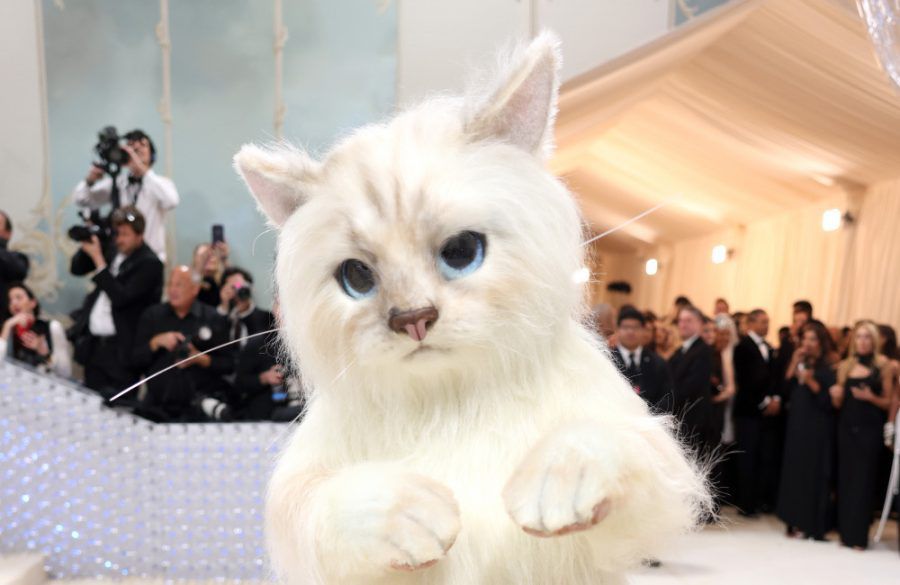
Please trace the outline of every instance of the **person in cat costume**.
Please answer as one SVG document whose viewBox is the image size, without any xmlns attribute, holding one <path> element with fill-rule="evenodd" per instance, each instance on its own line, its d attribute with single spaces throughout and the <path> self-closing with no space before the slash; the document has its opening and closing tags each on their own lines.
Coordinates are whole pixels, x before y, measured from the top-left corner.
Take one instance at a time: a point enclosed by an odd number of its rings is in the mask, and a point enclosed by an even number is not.
<svg viewBox="0 0 900 585">
<path fill-rule="evenodd" d="M 653 415 L 613 366 L 604 342 L 585 327 L 584 290 L 572 277 L 584 264 L 583 223 L 572 195 L 544 166 L 551 152 L 560 60 L 557 40 L 547 32 L 511 53 L 487 93 L 428 100 L 385 123 L 361 127 L 318 162 L 292 146 L 243 146 L 234 165 L 279 235 L 276 272 L 283 338 L 307 388 L 309 408 L 279 459 L 267 491 L 266 538 L 275 576 L 288 584 L 624 584 L 624 570 L 643 559 L 657 556 L 668 541 L 694 526 L 710 505 L 703 473 L 673 434 L 671 419 Z"/>
</svg>

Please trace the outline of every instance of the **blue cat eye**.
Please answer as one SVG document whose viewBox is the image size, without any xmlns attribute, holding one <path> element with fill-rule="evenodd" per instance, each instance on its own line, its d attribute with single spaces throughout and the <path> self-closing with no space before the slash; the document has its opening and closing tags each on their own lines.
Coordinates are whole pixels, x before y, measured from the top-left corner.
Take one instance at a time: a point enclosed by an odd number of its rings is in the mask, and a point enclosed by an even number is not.
<svg viewBox="0 0 900 585">
<path fill-rule="evenodd" d="M 475 271 L 483 264 L 486 250 L 486 239 L 483 234 L 471 231 L 464 231 L 450 238 L 442 245 L 438 257 L 438 267 L 442 275 L 449 280 L 457 279 L 468 275 Z"/>
<path fill-rule="evenodd" d="M 351 259 L 341 263 L 335 275 L 337 280 L 346 294 L 352 298 L 359 300 L 371 297 L 376 293 L 377 289 L 374 274 L 370 267 L 359 260 Z"/>
</svg>

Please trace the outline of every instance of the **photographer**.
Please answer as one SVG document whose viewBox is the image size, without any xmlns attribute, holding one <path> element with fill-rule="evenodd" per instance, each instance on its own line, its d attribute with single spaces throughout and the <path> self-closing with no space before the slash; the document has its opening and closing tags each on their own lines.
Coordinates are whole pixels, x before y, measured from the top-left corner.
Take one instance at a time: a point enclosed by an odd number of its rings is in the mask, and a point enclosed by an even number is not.
<svg viewBox="0 0 900 585">
<path fill-rule="evenodd" d="M 281 348 L 278 333 L 274 332 L 248 340 L 240 352 L 236 373 L 234 408 L 238 419 L 243 420 L 264 420 L 291 421 L 299 415 L 304 405 L 303 396 L 299 380 L 287 363 L 285 353 Z M 273 313 L 277 316 L 278 306 L 277 301 L 273 304 Z"/>
<path fill-rule="evenodd" d="M 9 217 L 5 212 L 0 211 L 0 247 L 0 292 L 5 292 L 10 283 L 24 281 L 27 275 L 29 267 L 29 259 L 23 254 L 8 249 L 8 244 L 12 237 L 13 226 Z M 10 315 L 4 305 L 0 310 L 0 321 L 4 321 Z"/>
<path fill-rule="evenodd" d="M 178 367 L 148 381 L 148 395 L 136 413 L 159 422 L 184 422 L 208 420 L 229 420 L 231 415 L 226 402 L 232 390 L 223 378 L 234 370 L 235 355 L 231 347 L 226 347 L 204 355 L 198 354 L 228 341 L 228 322 L 211 307 L 197 301 L 199 290 L 199 277 L 186 266 L 178 266 L 172 271 L 167 288 L 168 302 L 152 306 L 145 311 L 139 321 L 133 353 L 134 365 L 143 373 L 149 376 L 185 358 L 197 356 Z"/>
<path fill-rule="evenodd" d="M 161 261 L 165 263 L 165 228 L 166 212 L 179 205 L 179 196 L 174 184 L 170 179 L 156 174 L 152 169 L 156 156 L 155 145 L 142 130 L 133 130 L 123 136 L 125 143 L 117 146 L 124 154 L 118 154 L 116 142 L 104 145 L 104 140 L 117 141 L 115 129 L 108 128 L 101 135 L 101 143 L 96 148 L 101 157 L 111 158 L 110 152 L 117 153 L 115 158 L 127 156 L 127 161 L 122 161 L 122 166 L 128 169 L 128 174 L 116 175 L 117 197 L 113 194 L 113 179 L 107 172 L 117 172 L 116 163 L 105 159 L 105 168 L 96 163 L 91 166 L 85 179 L 76 186 L 72 196 L 76 205 L 96 210 L 105 204 L 112 203 L 113 207 L 133 205 L 143 214 L 146 222 L 145 241 Z"/>
<path fill-rule="evenodd" d="M 78 275 L 97 270 L 93 277 L 96 287 L 86 298 L 75 325 L 69 332 L 76 346 L 75 359 L 85 367 L 85 385 L 97 391 L 106 399 L 137 381 L 137 376 L 131 367 L 131 356 L 138 320 L 146 308 L 160 301 L 163 283 L 163 265 L 144 241 L 145 219 L 133 205 L 115 210 L 111 217 L 111 225 L 114 231 L 115 254 L 110 258 L 104 257 L 97 235 L 81 245 L 81 249 L 72 259 L 72 273 Z"/>
<path fill-rule="evenodd" d="M 252 297 L 252 289 L 253 279 L 249 272 L 237 267 L 233 267 L 224 270 L 220 295 L 220 303 L 217 309 L 219 314 L 228 318 L 229 324 L 230 340 L 242 339 L 248 336 L 270 329 L 274 326 L 272 313 L 257 308 Z M 246 345 L 247 340 L 242 340 L 239 345 L 242 349 Z"/>
</svg>

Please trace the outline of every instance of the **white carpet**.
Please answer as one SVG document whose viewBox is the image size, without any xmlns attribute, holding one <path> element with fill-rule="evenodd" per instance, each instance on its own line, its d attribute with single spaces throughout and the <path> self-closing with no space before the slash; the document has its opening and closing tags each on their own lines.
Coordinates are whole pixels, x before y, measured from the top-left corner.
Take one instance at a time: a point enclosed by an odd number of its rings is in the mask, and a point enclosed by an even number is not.
<svg viewBox="0 0 900 585">
<path fill-rule="evenodd" d="M 661 567 L 641 569 L 632 577 L 632 585 L 806 585 L 897 585 L 900 581 L 900 556 L 898 552 L 896 522 L 890 522 L 881 543 L 861 553 L 841 546 L 835 533 L 828 535 L 832 542 L 802 541 L 784 536 L 784 525 L 771 515 L 750 521 L 730 512 L 725 512 L 722 524 L 686 538 L 677 548 L 663 558 Z"/>
<path fill-rule="evenodd" d="M 684 538 L 678 547 L 662 558 L 662 566 L 658 568 L 645 568 L 635 572 L 631 581 L 632 585 L 769 585 L 897 585 L 900 581 L 900 558 L 897 547 L 897 524 L 890 521 L 883 542 L 862 553 L 839 546 L 835 533 L 828 536 L 833 541 L 824 543 L 785 538 L 783 525 L 770 515 L 754 520 L 746 520 L 730 512 L 725 512 L 722 524 Z M 109 580 L 97 581 L 91 579 L 57 582 L 61 585 L 92 585 L 109 584 Z M 167 581 L 131 579 L 121 582 L 130 585 L 163 585 Z"/>
</svg>

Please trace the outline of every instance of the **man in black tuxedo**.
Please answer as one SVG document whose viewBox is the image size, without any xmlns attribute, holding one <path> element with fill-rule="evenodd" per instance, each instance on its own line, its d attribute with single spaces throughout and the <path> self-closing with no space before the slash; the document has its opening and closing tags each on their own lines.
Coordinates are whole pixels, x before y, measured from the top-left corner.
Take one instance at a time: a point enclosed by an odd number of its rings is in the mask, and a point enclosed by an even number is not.
<svg viewBox="0 0 900 585">
<path fill-rule="evenodd" d="M 706 344 L 700 336 L 703 323 L 703 314 L 694 306 L 685 306 L 677 313 L 677 324 L 680 337 L 683 341 L 681 347 L 670 357 L 669 364 L 672 374 L 674 387 L 672 411 L 679 421 L 682 438 L 700 454 L 706 454 L 719 443 L 712 424 L 711 378 L 713 363 L 713 348 Z"/>
<path fill-rule="evenodd" d="M 646 322 L 644 315 L 634 307 L 626 305 L 618 312 L 616 336 L 617 343 L 611 350 L 613 360 L 618 369 L 629 381 L 637 394 L 641 396 L 655 412 L 670 413 L 672 409 L 672 381 L 668 366 L 660 356 L 648 348 L 642 347 L 643 331 Z"/>
<path fill-rule="evenodd" d="M 737 505 L 743 515 L 754 516 L 764 502 L 766 492 L 773 493 L 773 473 L 777 473 L 777 423 L 775 419 L 781 411 L 781 398 L 778 392 L 777 369 L 774 348 L 767 343 L 765 338 L 769 330 L 769 317 L 763 309 L 755 309 L 748 315 L 748 333 L 739 342 L 734 350 L 734 361 L 736 392 L 733 410 L 737 445 L 738 483 Z"/>
<path fill-rule="evenodd" d="M 71 261 L 71 273 L 81 275 L 96 271 L 93 277 L 96 287 L 86 298 L 75 324 L 69 333 L 75 345 L 75 359 L 85 367 L 85 384 L 107 399 L 138 380 L 137 372 L 132 368 L 132 349 L 138 322 L 142 313 L 147 307 L 159 302 L 162 294 L 163 264 L 144 241 L 145 220 L 142 214 L 133 206 L 118 208 L 111 216 L 111 226 L 115 231 L 114 246 L 106 258 L 96 235 L 82 245 Z"/>
</svg>

